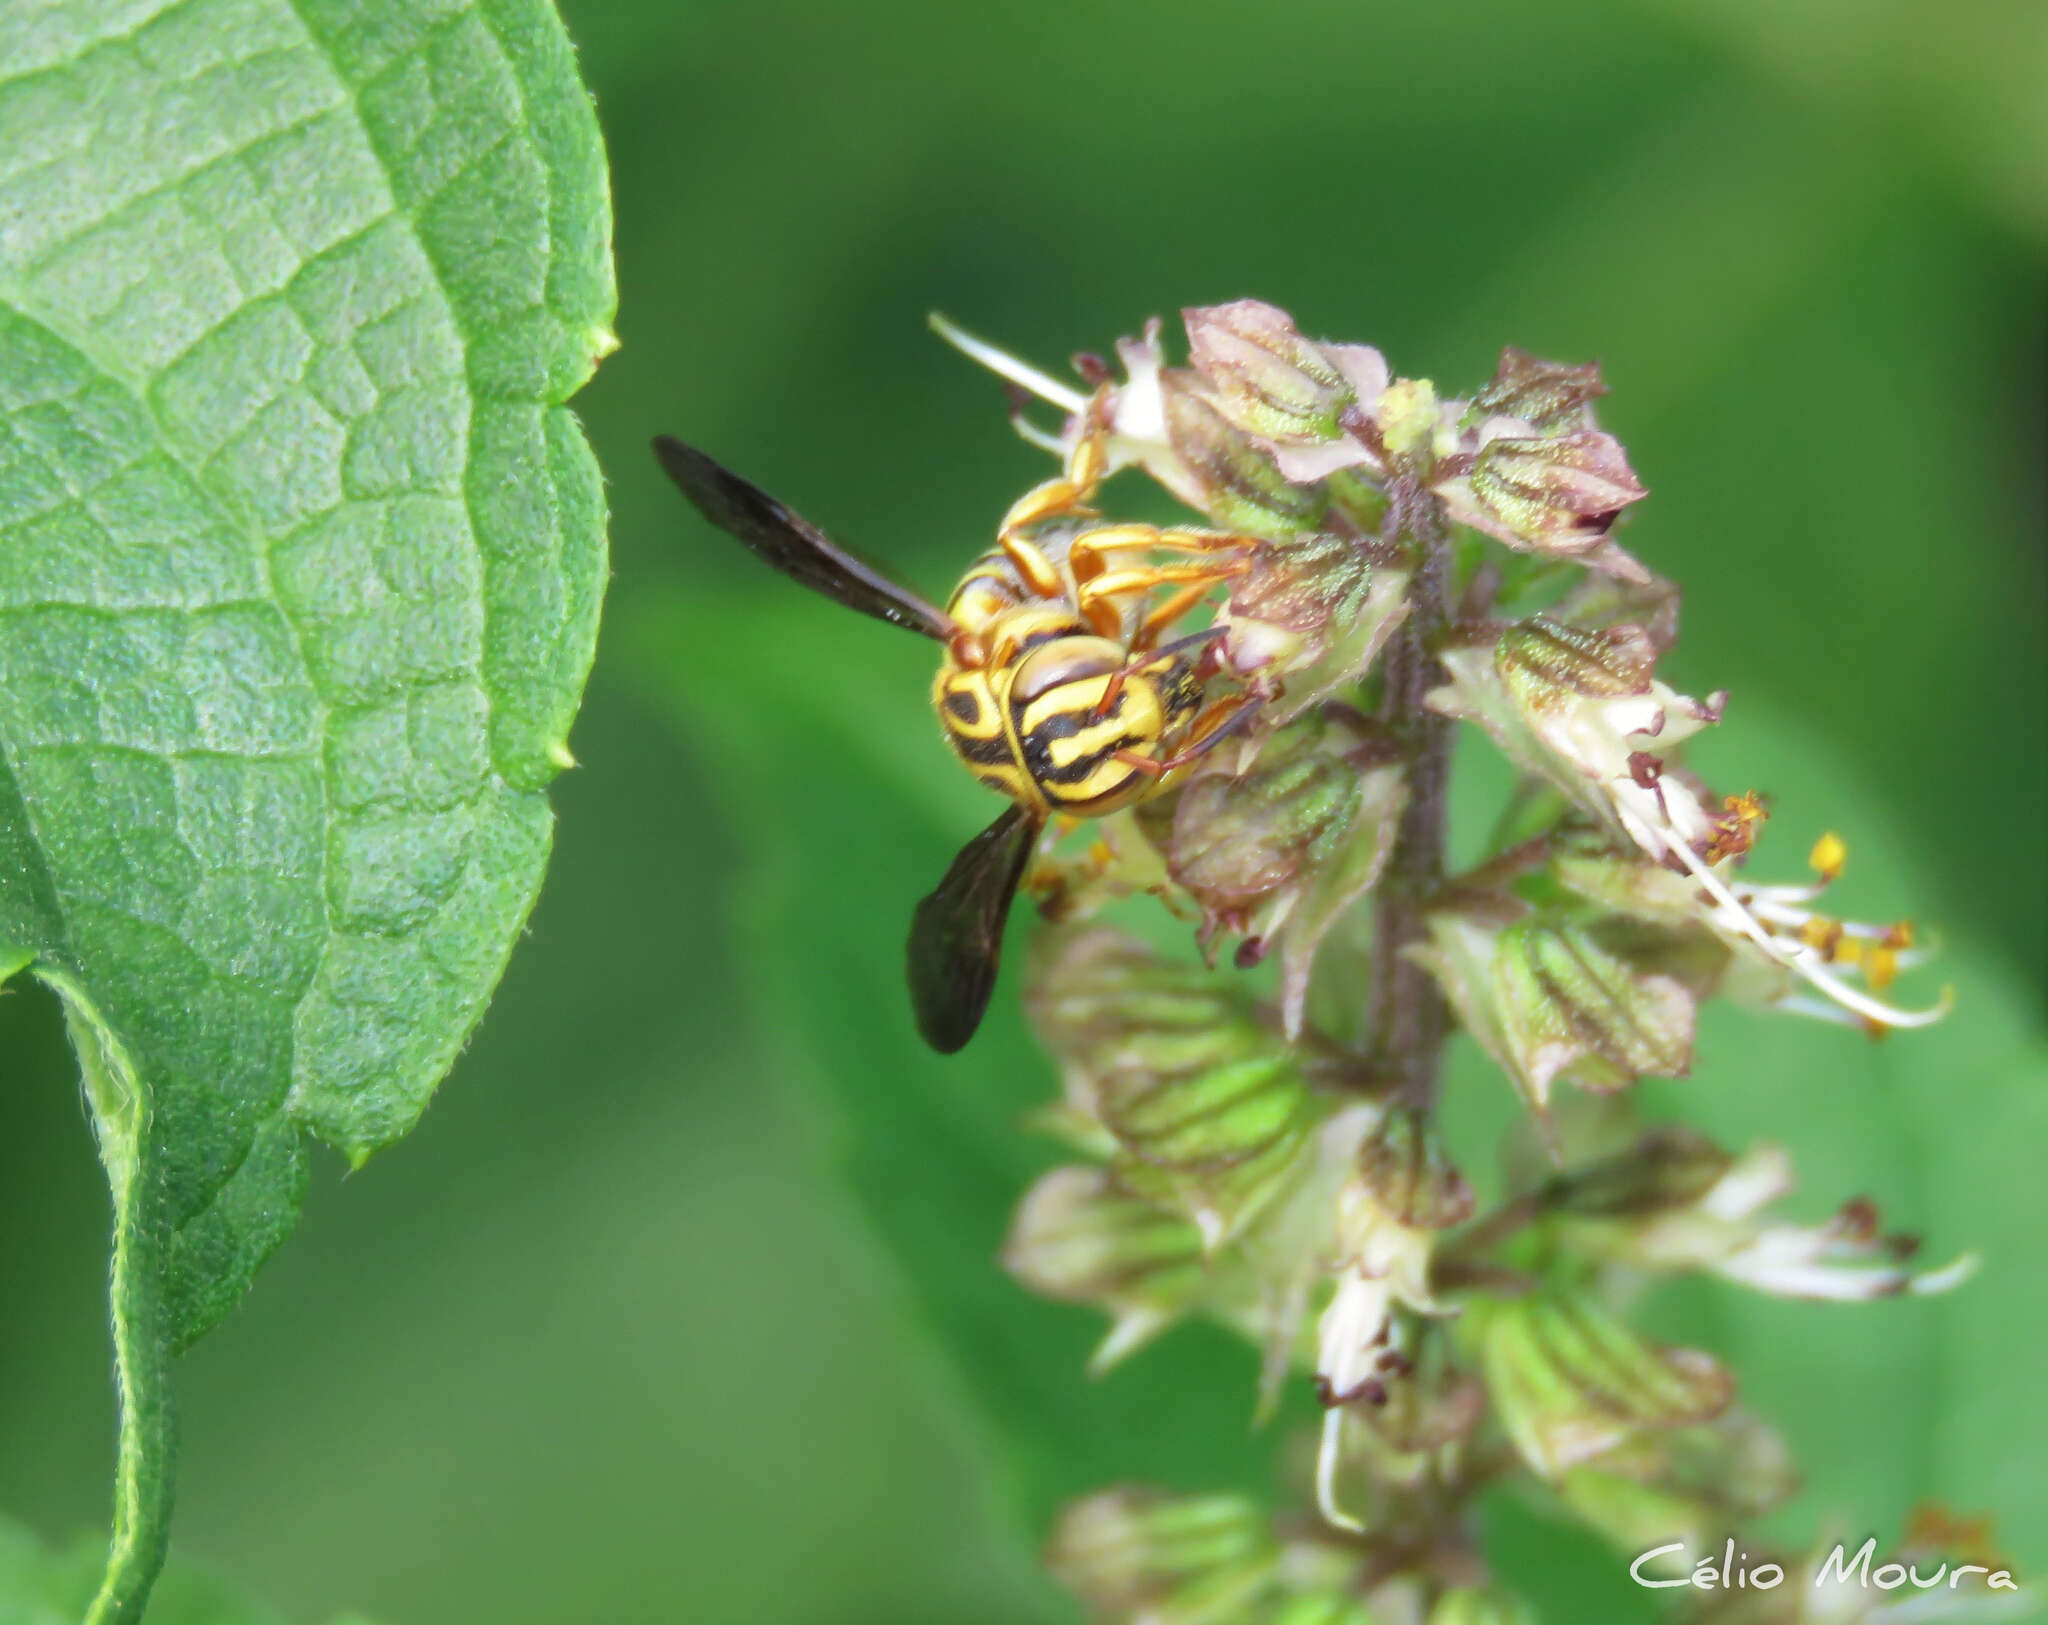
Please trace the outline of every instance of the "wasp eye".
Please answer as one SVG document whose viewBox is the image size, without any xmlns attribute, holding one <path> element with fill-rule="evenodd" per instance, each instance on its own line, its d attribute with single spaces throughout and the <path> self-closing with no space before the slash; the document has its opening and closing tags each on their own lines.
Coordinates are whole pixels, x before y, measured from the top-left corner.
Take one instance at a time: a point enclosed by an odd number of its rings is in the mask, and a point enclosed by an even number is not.
<svg viewBox="0 0 2048 1625">
<path fill-rule="evenodd" d="M 1013 702 L 1023 704 L 1065 683 L 1081 678 L 1107 676 L 1122 668 L 1129 658 L 1120 644 L 1105 638 L 1076 635 L 1059 638 L 1038 647 L 1019 664 L 1010 688 Z"/>
</svg>

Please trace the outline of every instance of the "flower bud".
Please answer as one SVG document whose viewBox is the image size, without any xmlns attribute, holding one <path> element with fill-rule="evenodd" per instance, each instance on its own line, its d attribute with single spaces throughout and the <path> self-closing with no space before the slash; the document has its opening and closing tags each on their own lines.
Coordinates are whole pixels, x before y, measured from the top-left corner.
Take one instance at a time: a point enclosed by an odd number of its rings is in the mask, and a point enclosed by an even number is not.
<svg viewBox="0 0 2048 1625">
<path fill-rule="evenodd" d="M 1631 1555 L 1674 1539 L 1697 1547 L 1733 1526 L 1761 1517 L 1799 1489 L 1799 1478 L 1783 1438 L 1754 1415 L 1734 1407 L 1708 1423 L 1637 1437 L 1562 1475 L 1557 1487 L 1568 1507 Z"/>
<path fill-rule="evenodd" d="M 1608 573 L 1588 572 L 1545 613 L 1548 620 L 1568 626 L 1599 631 L 1627 626 L 1638 628 L 1654 655 L 1660 657 L 1677 642 L 1681 597 L 1678 586 L 1669 579 L 1653 575 L 1644 580 L 1624 580 Z"/>
<path fill-rule="evenodd" d="M 1180 792 L 1165 850 L 1170 873 L 1204 909 L 1206 937 L 1227 930 L 1245 935 L 1240 962 L 1262 958 L 1277 944 L 1281 959 L 1283 1024 L 1290 1037 L 1299 1034 L 1315 953 L 1334 920 L 1376 882 L 1391 845 L 1405 797 L 1403 774 L 1387 743 L 1357 714 L 1332 707 L 1302 718 L 1270 736 L 1249 768 L 1233 775 L 1221 765 L 1189 781 Z"/>
<path fill-rule="evenodd" d="M 1051 1170 L 1036 1181 L 1018 1208 L 1000 1256 L 1007 1270 L 1026 1287 L 1053 1300 L 1099 1307 L 1112 1315 L 1112 1328 L 1091 1359 L 1091 1370 L 1104 1371 L 1190 1311 L 1209 1288 L 1202 1235 L 1194 1225 L 1128 1192 L 1104 1169 L 1069 1165 Z"/>
<path fill-rule="evenodd" d="M 1734 1160 L 1708 1137 L 1680 1124 L 1660 1124 L 1645 1130 L 1626 1151 L 1576 1168 L 1552 1181 L 1545 1192 L 1547 1206 L 1560 1213 L 1596 1218 L 1632 1218 L 1692 1204 L 1705 1195 L 1723 1176 Z"/>
<path fill-rule="evenodd" d="M 1282 1597 L 1274 1600 L 1249 1620 L 1247 1625 L 1376 1625 L 1375 1617 L 1361 1599 L 1343 1592 L 1327 1590 Z"/>
<path fill-rule="evenodd" d="M 1430 462 L 1438 452 L 1439 431 L 1445 427 L 1445 413 L 1430 380 L 1401 378 L 1392 382 L 1381 395 L 1374 409 L 1376 425 L 1388 457 L 1398 463 L 1413 464 Z"/>
<path fill-rule="evenodd" d="M 1201 966 L 1164 958 L 1144 942 L 1107 926 L 1088 925 L 1045 933 L 1034 943 L 1024 988 L 1024 1003 L 1036 1035 L 1062 1066 L 1072 1102 L 1093 1115 L 1097 1106 L 1094 1081 L 1111 1070 L 1162 1071 L 1200 1070 L 1264 1053 L 1270 1038 L 1239 989 L 1210 975 Z"/>
<path fill-rule="evenodd" d="M 1266 708 L 1271 726 L 1280 726 L 1327 698 L 1340 698 L 1366 676 L 1378 654 L 1409 611 L 1407 592 L 1412 573 L 1394 559 L 1378 556 L 1370 544 L 1321 533 L 1255 549 L 1218 620 L 1226 629 L 1222 655 L 1233 673 L 1253 684 L 1283 690 Z"/>
<path fill-rule="evenodd" d="M 1629 623 L 1592 629 L 1540 616 L 1507 628 L 1495 647 L 1495 661 L 1512 699 L 1530 716 L 1551 716 L 1571 708 L 1577 700 L 1606 701 L 1647 696 L 1653 691 L 1656 648 L 1643 628 Z"/>
<path fill-rule="evenodd" d="M 1481 1362 L 1501 1425 L 1530 1468 L 1550 1480 L 1645 1430 L 1660 1430 L 1708 1420 L 1726 1408 L 1734 1388 L 1728 1372 L 1704 1352 L 1652 1346 L 1585 1293 L 1552 1287 L 1487 1305 Z"/>
<path fill-rule="evenodd" d="M 1474 1203 L 1473 1191 L 1464 1176 L 1450 1161 L 1439 1139 L 1422 1116 L 1411 1108 L 1395 1107 L 1384 1112 L 1359 1149 L 1359 1177 L 1375 1204 L 1407 1227 L 1436 1231 L 1455 1227 L 1470 1217 Z"/>
<path fill-rule="evenodd" d="M 1477 452 L 1444 462 L 1445 475 L 1432 487 L 1451 518 L 1517 548 L 1569 558 L 1636 582 L 1649 582 L 1651 573 L 1607 538 L 1619 511 L 1649 494 L 1637 480 L 1618 441 L 1602 432 L 1579 430 L 1548 436 L 1518 432 L 1526 427 L 1514 419 L 1490 419 L 1479 427 Z"/>
<path fill-rule="evenodd" d="M 1559 1497 L 1578 1519 L 1604 1536 L 1618 1548 L 1636 1554 L 1675 1541 L 1693 1544 L 1712 1535 L 1714 1509 L 1650 1483 L 1591 1464 L 1569 1468 L 1558 1481 Z M 1675 1579 L 1683 1565 L 1668 1560 L 1650 1567 L 1650 1572 Z"/>
<path fill-rule="evenodd" d="M 1492 989 L 1503 1046 L 1529 1103 L 1539 1112 L 1547 1108 L 1554 1079 L 1564 1075 L 1583 1088 L 1602 1093 L 1625 1088 L 1640 1076 L 1682 1077 L 1691 1069 L 1695 999 L 1674 977 L 1642 973 L 1604 947 L 1585 929 L 1530 920 L 1506 928 L 1496 943 Z"/>
<path fill-rule="evenodd" d="M 1247 1499 L 1229 1495 L 1176 1498 L 1139 1486 L 1102 1492 L 1070 1505 L 1059 1518 L 1044 1553 L 1047 1566 L 1098 1618 L 1156 1625 L 1215 1625 L 1237 1617 L 1271 1583 L 1282 1554 L 1265 1515 Z"/>
<path fill-rule="evenodd" d="M 1648 495 L 1631 470 L 1618 440 L 1596 431 L 1576 431 L 1554 436 L 1503 436 L 1483 444 L 1470 475 L 1474 500 L 1511 539 L 1544 551 L 1569 553 L 1604 536 L 1621 509 Z"/>
<path fill-rule="evenodd" d="M 1184 495 L 1216 524 L 1236 532 L 1281 539 L 1317 529 L 1329 508 L 1329 494 L 1321 485 L 1290 483 L 1268 452 L 1222 413 L 1213 394 L 1193 372 L 1175 369 L 1161 375 L 1165 436 L 1192 490 Z"/>
<path fill-rule="evenodd" d="M 1293 1057 L 1277 1043 L 1266 1053 L 1202 1071 L 1158 1074 L 1127 1068 L 1113 1069 L 1098 1080 L 1098 1111 L 1126 1153 L 1115 1165 L 1123 1182 L 1135 1192 L 1194 1221 L 1211 1250 L 1231 1238 L 1292 1185 L 1328 1104 L 1308 1088 Z"/>
<path fill-rule="evenodd" d="M 1237 1235 L 1302 1174 L 1317 1126 L 1329 1113 L 1329 1101 L 1308 1086 L 1298 1054 L 1261 1023 L 1247 991 L 1212 981 L 1202 969 L 1161 960 L 1144 944 L 1105 927 L 1063 933 L 1034 966 L 1025 995 L 1040 1037 L 1061 1063 L 1072 1096 L 1114 1137 L 1120 1151 L 1114 1167 L 1124 1188 L 1193 1222 L 1212 1251 Z"/>
<path fill-rule="evenodd" d="M 1596 362 L 1575 366 L 1540 359 L 1510 345 L 1502 350 L 1494 378 L 1473 396 L 1467 419 L 1475 420 L 1494 415 L 1520 419 L 1543 434 L 1594 428 L 1593 400 L 1609 393 Z"/>
<path fill-rule="evenodd" d="M 1316 713 L 1272 734 L 1251 766 L 1239 774 L 1212 770 L 1188 781 L 1178 800 L 1167 858 L 1169 870 L 1214 919 L 1244 921 L 1258 904 L 1334 855 L 1358 814 L 1361 799 L 1358 768 L 1348 757 L 1361 749 L 1361 731 Z"/>
<path fill-rule="evenodd" d="M 1184 309 L 1192 365 L 1214 385 L 1220 410 L 1238 428 L 1274 441 L 1324 441 L 1337 437 L 1342 413 L 1357 399 L 1352 385 L 1321 348 L 1302 337 L 1285 311 L 1249 298 L 1224 305 Z"/>
<path fill-rule="evenodd" d="M 1427 1625 L 1537 1625 L 1537 1617 L 1527 1602 L 1497 1586 L 1484 1589 L 1461 1587 L 1442 1592 L 1429 1616 Z"/>
<path fill-rule="evenodd" d="M 1625 1088 L 1640 1076 L 1684 1076 L 1691 1063 L 1695 998 L 1676 977 L 1642 970 L 1607 948 L 1583 926 L 1520 915 L 1520 905 L 1500 894 L 1466 893 L 1428 917 L 1431 938 L 1408 953 L 1432 973 L 1468 1031 L 1508 1074 L 1532 1111 L 1547 1115 L 1555 1082 L 1561 1075 L 1585 1089 L 1603 1093 Z"/>
<path fill-rule="evenodd" d="M 1548 874 L 1570 893 L 1615 916 L 1680 932 L 1698 926 L 1700 915 L 1697 884 L 1687 875 L 1649 860 L 1640 849 L 1605 832 L 1578 827 L 1564 831 L 1548 864 Z"/>
<path fill-rule="evenodd" d="M 1506 628 L 1491 641 L 1458 641 L 1440 656 L 1451 682 L 1427 697 L 1433 710 L 1482 725 L 1516 765 L 1547 780 L 1609 830 L 1624 833 L 1652 860 L 1677 859 L 1673 847 L 1707 843 L 1716 823 L 1683 783 L 1663 784 L 1666 768 L 1662 754 L 1719 718 L 1725 695 L 1701 702 L 1677 693 L 1654 677 L 1656 648 L 1648 632 L 1634 623 L 1585 628 L 1540 615 Z"/>
</svg>

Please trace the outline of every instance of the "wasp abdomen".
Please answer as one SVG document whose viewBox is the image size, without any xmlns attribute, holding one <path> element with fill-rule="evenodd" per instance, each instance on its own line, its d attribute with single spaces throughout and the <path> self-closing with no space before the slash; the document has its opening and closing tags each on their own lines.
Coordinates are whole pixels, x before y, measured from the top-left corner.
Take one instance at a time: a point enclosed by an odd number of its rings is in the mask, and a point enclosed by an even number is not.
<svg viewBox="0 0 2048 1625">
<path fill-rule="evenodd" d="M 1018 762 L 1016 749 L 1005 723 L 1004 710 L 993 691 L 987 674 L 978 669 L 943 668 L 934 688 L 934 701 L 948 744 L 981 784 L 997 793 L 1031 806 L 1038 800 L 1028 776 Z"/>
<path fill-rule="evenodd" d="M 1127 678 L 1112 694 L 1109 676 L 1097 676 L 1066 681 L 1013 708 L 1026 770 L 1049 805 L 1078 815 L 1094 815 L 1115 809 L 1149 790 L 1153 778 L 1127 760 L 1130 755 L 1157 757 L 1167 721 L 1156 689 L 1148 677 Z"/>
</svg>

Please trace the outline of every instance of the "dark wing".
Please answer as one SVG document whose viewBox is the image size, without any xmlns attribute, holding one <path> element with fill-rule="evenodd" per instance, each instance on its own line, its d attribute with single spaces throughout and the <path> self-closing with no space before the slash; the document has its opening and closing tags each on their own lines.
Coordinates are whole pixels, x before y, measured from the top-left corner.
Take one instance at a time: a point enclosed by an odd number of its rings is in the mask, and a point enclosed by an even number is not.
<svg viewBox="0 0 2048 1625">
<path fill-rule="evenodd" d="M 921 1035 L 939 1053 L 954 1054 L 971 1039 L 987 1007 L 996 980 L 1004 927 L 1011 903 L 1042 823 L 1039 815 L 1014 805 L 962 848 L 935 890 L 916 905 L 908 941 L 908 977 L 914 1012 Z"/>
<path fill-rule="evenodd" d="M 666 435 L 653 440 L 653 449 L 663 468 L 704 517 L 737 538 L 778 571 L 851 608 L 944 642 L 955 630 L 953 621 L 941 611 L 840 547 L 822 532 L 764 492 L 694 448 Z"/>
</svg>

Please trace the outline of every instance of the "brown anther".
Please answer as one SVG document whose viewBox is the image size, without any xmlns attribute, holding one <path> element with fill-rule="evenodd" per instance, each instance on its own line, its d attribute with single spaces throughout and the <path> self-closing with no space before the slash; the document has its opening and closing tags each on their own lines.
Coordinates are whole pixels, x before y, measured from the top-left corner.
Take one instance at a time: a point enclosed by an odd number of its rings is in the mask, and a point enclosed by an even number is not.
<svg viewBox="0 0 2048 1625">
<path fill-rule="evenodd" d="M 1075 353 L 1070 360 L 1076 373 L 1092 388 L 1098 388 L 1111 382 L 1114 375 L 1106 359 L 1096 353 L 1083 351 Z"/>
<path fill-rule="evenodd" d="M 1337 1391 L 1326 1376 L 1318 1374 L 1314 1380 L 1314 1390 L 1318 1402 L 1324 1409 L 1333 1409 L 1349 1405 L 1361 1399 L 1375 1407 L 1385 1406 L 1388 1396 L 1384 1384 L 1374 1377 L 1367 1377 L 1352 1387 L 1341 1392 Z"/>
<path fill-rule="evenodd" d="M 1745 854 L 1751 849 L 1756 838 L 1755 828 L 1768 818 L 1768 809 L 1762 797 L 1753 790 L 1724 798 L 1725 815 L 1714 823 L 1706 855 L 1709 862 Z"/>
<path fill-rule="evenodd" d="M 1865 1196 L 1857 1196 L 1848 1200 L 1838 1212 L 1836 1223 L 1846 1236 L 1857 1241 L 1869 1241 L 1877 1236 L 1881 1222 L 1880 1213 L 1874 1201 Z"/>
<path fill-rule="evenodd" d="M 1913 946 L 1915 939 L 1915 929 L 1911 921 L 1899 921 L 1889 926 L 1882 940 L 1882 946 L 1890 949 L 1903 950 Z"/>
<path fill-rule="evenodd" d="M 1817 915 L 1804 922 L 1799 929 L 1800 940 L 1832 961 L 1843 938 L 1844 930 L 1842 922 L 1825 916 Z"/>
</svg>

